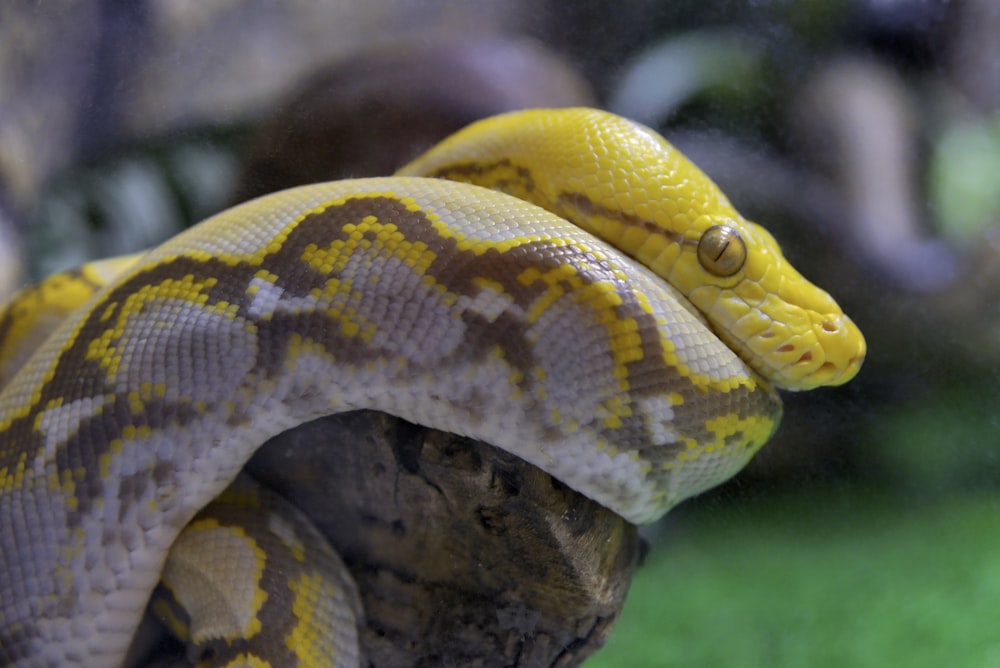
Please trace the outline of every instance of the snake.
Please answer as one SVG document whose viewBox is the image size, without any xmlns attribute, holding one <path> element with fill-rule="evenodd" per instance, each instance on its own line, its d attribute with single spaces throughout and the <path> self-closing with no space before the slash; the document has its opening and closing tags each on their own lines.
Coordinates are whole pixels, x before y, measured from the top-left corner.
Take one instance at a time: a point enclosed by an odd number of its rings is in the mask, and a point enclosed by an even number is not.
<svg viewBox="0 0 1000 668">
<path fill-rule="evenodd" d="M 319 183 L 277 192 L 223 211 L 143 254 L 92 263 L 23 289 L 0 314 L 0 666 L 122 666 L 148 607 L 193 645 L 193 659 L 209 666 L 358 665 L 358 599 L 336 556 L 308 524 L 240 473 L 247 460 L 268 438 L 318 417 L 360 409 L 375 409 L 430 427 L 482 440 L 510 452 L 635 524 L 654 522 L 678 503 L 733 476 L 772 435 L 783 413 L 779 392 L 839 385 L 855 377 L 865 356 L 865 338 L 831 296 L 798 273 L 765 228 L 742 217 L 713 182 L 657 132 L 604 110 L 574 108 L 520 110 L 478 121 L 431 148 L 392 176 Z M 275 571 L 268 559 L 283 550 L 294 567 Z M 205 578 L 216 578 L 227 594 L 205 596 Z"/>
</svg>

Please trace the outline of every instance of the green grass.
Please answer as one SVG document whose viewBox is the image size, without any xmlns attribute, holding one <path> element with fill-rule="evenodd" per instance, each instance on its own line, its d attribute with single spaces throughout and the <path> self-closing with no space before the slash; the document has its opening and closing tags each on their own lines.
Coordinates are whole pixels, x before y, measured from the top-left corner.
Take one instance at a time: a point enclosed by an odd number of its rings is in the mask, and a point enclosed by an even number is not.
<svg viewBox="0 0 1000 668">
<path fill-rule="evenodd" d="M 856 494 L 829 493 L 817 496 L 742 502 L 740 506 L 701 507 L 684 515 L 658 542 L 633 582 L 625 610 L 605 649 L 586 663 L 586 668 L 620 667 L 893 666 L 1000 667 L 1000 502 L 983 495 L 915 506 L 876 498 L 862 501 Z"/>
</svg>

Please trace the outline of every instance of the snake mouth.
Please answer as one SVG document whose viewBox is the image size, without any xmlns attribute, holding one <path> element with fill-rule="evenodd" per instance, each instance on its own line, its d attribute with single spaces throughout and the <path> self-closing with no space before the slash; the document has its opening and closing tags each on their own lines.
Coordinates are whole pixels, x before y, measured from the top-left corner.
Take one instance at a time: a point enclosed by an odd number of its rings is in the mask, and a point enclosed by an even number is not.
<svg viewBox="0 0 1000 668">
<path fill-rule="evenodd" d="M 819 367 L 802 377 L 803 388 L 787 388 L 791 389 L 809 389 L 822 386 L 839 386 L 853 379 L 860 369 L 866 352 L 862 349 L 855 355 L 847 359 L 841 364 L 830 361 L 823 362 Z M 797 363 L 808 364 L 810 359 L 806 356 Z"/>
<path fill-rule="evenodd" d="M 773 350 L 771 354 L 773 361 L 780 365 L 772 378 L 776 385 L 787 390 L 806 390 L 824 386 L 836 386 L 846 383 L 857 375 L 866 355 L 866 342 L 860 331 L 849 317 L 841 314 L 812 314 L 813 325 L 804 336 L 793 337 Z"/>
</svg>

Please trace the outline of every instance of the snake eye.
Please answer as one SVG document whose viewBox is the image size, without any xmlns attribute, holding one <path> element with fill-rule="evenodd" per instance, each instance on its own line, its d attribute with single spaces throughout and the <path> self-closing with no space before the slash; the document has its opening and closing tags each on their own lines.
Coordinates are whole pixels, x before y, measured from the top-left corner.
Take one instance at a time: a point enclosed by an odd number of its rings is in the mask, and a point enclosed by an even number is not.
<svg viewBox="0 0 1000 668">
<path fill-rule="evenodd" d="M 740 270 L 746 261 L 747 253 L 745 243 L 737 230 L 728 226 L 715 226 L 708 229 L 702 236 L 698 243 L 697 250 L 697 256 L 702 267 L 713 275 L 724 277 L 731 276 Z"/>
</svg>

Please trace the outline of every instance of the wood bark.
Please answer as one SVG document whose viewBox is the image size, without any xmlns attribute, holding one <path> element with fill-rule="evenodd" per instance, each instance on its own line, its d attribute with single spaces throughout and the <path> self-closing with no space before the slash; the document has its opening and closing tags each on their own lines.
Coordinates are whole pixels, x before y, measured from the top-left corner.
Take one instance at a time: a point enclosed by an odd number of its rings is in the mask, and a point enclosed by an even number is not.
<svg viewBox="0 0 1000 668">
<path fill-rule="evenodd" d="M 259 480 L 276 489 L 305 511 L 343 556 L 359 587 L 367 616 L 362 625 L 363 650 L 369 666 L 576 666 L 603 645 L 622 606 L 639 550 L 636 527 L 516 457 L 484 443 L 420 427 L 380 413 L 361 411 L 317 420 L 277 437 L 262 449 L 247 468 Z"/>
</svg>

